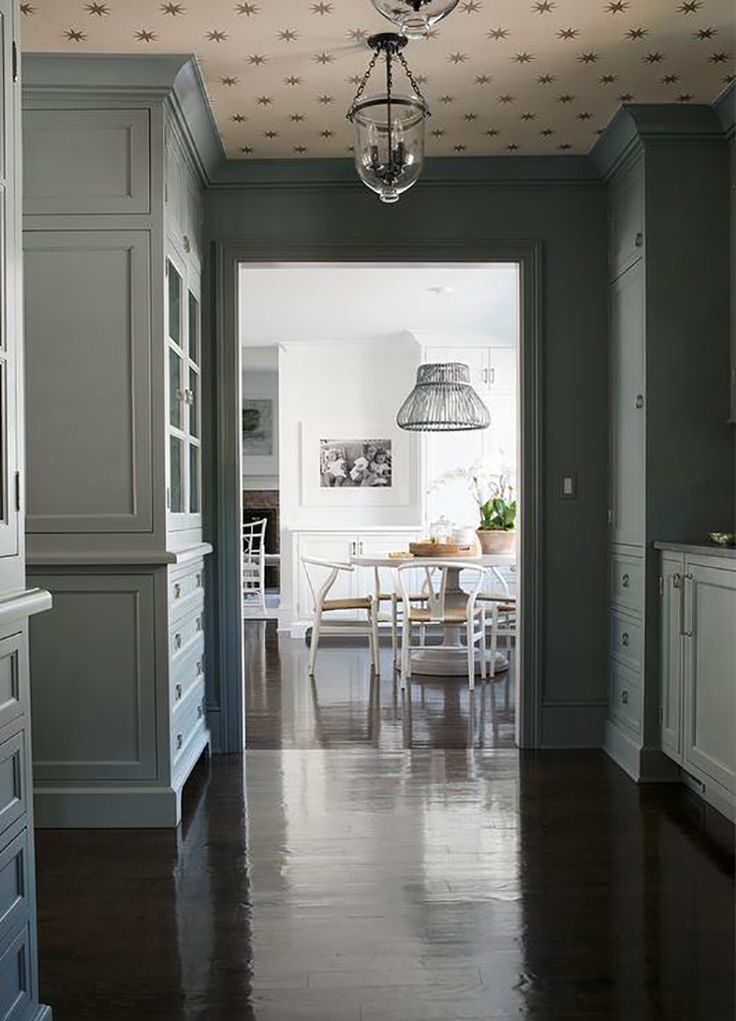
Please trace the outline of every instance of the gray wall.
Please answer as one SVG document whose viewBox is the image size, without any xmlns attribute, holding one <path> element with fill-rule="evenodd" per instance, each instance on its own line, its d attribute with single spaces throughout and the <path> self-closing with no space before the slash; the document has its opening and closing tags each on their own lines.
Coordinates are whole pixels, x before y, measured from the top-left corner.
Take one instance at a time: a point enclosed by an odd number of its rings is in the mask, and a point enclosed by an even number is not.
<svg viewBox="0 0 736 1021">
<path fill-rule="evenodd" d="M 386 207 L 354 181 L 350 163 L 302 161 L 250 165 L 246 183 L 218 184 L 206 192 L 205 229 L 207 244 L 236 240 L 273 251 L 275 260 L 310 259 L 310 249 L 320 246 L 320 257 L 341 260 L 341 247 L 364 242 L 366 261 L 392 261 L 396 242 L 436 243 L 457 252 L 458 260 L 479 258 L 484 246 L 493 241 L 541 241 L 543 248 L 542 308 L 544 464 L 543 664 L 543 733 L 558 743 L 598 744 L 606 696 L 607 622 L 607 257 L 605 189 L 587 160 L 575 158 L 438 161 L 396 207 Z M 560 475 L 577 472 L 579 497 L 573 501 L 560 499 Z"/>
</svg>

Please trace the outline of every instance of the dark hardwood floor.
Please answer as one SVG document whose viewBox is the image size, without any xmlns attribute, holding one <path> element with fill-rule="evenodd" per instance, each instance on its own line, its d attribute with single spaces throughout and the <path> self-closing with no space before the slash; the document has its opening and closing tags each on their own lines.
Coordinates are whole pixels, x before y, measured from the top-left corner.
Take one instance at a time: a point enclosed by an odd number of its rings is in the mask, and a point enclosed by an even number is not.
<svg viewBox="0 0 736 1021">
<path fill-rule="evenodd" d="M 406 714 L 388 676 L 372 687 L 365 649 L 324 646 L 314 687 L 306 677 L 305 646 L 248 622 L 248 754 L 202 761 L 186 791 L 185 821 L 179 831 L 41 831 L 38 835 L 41 993 L 59 1021 L 457 1021 L 734 1021 L 734 890 L 732 829 L 677 785 L 638 787 L 597 752 L 522 753 L 509 749 L 512 727 L 504 702 L 504 681 L 496 681 L 498 722 L 482 717 L 479 691 L 471 708 L 462 680 L 412 685 L 412 748 L 402 719 Z"/>
</svg>

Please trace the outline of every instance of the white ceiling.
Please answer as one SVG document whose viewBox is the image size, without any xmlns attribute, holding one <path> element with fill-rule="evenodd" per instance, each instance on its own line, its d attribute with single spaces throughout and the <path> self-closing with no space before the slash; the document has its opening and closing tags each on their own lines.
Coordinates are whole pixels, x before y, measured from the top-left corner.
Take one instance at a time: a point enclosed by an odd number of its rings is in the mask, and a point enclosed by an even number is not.
<svg viewBox="0 0 736 1021">
<path fill-rule="evenodd" d="M 622 102 L 711 103 L 733 77 L 736 28 L 733 0 L 463 0 L 431 39 L 411 44 L 405 52 L 433 110 L 428 131 L 429 155 L 586 153 Z M 370 55 L 363 38 L 369 33 L 391 28 L 367 0 L 166 0 L 23 0 L 23 48 L 28 51 L 192 53 L 198 58 L 226 150 L 231 158 L 346 156 L 353 139 L 344 115 Z"/>
<path fill-rule="evenodd" d="M 240 293 L 240 329 L 242 346 L 260 346 L 307 341 L 350 343 L 372 341 L 397 336 L 405 331 L 438 344 L 476 341 L 511 347 L 518 341 L 518 273 L 516 265 L 502 264 L 447 267 L 434 266 L 344 265 L 321 265 L 242 266 Z"/>
</svg>

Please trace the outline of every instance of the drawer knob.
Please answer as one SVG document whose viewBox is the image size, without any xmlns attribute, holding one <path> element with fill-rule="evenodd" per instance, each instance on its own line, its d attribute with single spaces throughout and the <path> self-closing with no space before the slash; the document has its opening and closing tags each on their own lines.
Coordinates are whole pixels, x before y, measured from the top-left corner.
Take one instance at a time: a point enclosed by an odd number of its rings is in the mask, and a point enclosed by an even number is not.
<svg viewBox="0 0 736 1021">
<path fill-rule="evenodd" d="M 625 688 L 621 693 L 621 701 L 624 705 L 628 704 L 629 697 L 629 693 Z"/>
<path fill-rule="evenodd" d="M 628 573 L 624 573 L 622 577 L 622 588 L 630 588 L 630 577 Z"/>
<path fill-rule="evenodd" d="M 202 659 L 196 663 L 196 675 L 199 676 L 204 673 L 204 665 Z"/>
<path fill-rule="evenodd" d="M 182 644 L 182 638 L 180 633 L 176 633 L 174 637 L 174 642 L 175 648 L 180 649 Z"/>
<path fill-rule="evenodd" d="M 203 587 L 203 575 L 201 572 L 196 575 L 196 586 L 199 588 Z"/>
<path fill-rule="evenodd" d="M 642 248 L 644 240 L 643 233 L 638 231 L 635 236 L 634 242 L 636 248 Z"/>
<path fill-rule="evenodd" d="M 635 399 L 635 407 L 638 409 L 642 409 L 644 406 L 644 398 L 642 394 L 638 394 Z"/>
<path fill-rule="evenodd" d="M 199 616 L 196 620 L 196 630 L 198 631 L 202 631 L 203 629 L 203 620 L 201 616 Z"/>
<path fill-rule="evenodd" d="M 180 700 L 182 696 L 182 688 L 181 684 L 177 683 L 175 687 L 175 690 L 176 700 Z"/>
<path fill-rule="evenodd" d="M 176 749 L 179 750 L 182 748 L 183 742 L 183 738 L 181 734 L 177 734 L 176 737 Z"/>
<path fill-rule="evenodd" d="M 183 246 L 185 253 L 189 253 L 191 250 L 191 245 L 189 237 L 185 234 L 183 237 Z"/>
<path fill-rule="evenodd" d="M 180 598 L 181 594 L 181 586 L 178 582 L 174 586 L 174 598 L 176 599 Z"/>
<path fill-rule="evenodd" d="M 204 707 L 201 703 L 197 708 L 197 715 L 200 720 L 203 717 L 204 713 Z"/>
<path fill-rule="evenodd" d="M 630 637 L 628 632 L 623 632 L 621 638 L 621 642 L 624 647 L 629 647 L 630 643 Z"/>
</svg>

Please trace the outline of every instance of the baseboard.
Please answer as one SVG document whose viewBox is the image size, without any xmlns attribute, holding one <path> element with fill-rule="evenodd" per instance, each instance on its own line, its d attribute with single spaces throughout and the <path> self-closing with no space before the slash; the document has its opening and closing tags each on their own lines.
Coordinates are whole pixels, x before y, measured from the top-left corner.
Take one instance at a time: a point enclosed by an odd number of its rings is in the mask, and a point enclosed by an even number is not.
<svg viewBox="0 0 736 1021">
<path fill-rule="evenodd" d="M 687 787 L 723 815 L 732 823 L 736 822 L 736 798 L 718 783 L 705 777 L 701 778 L 692 775 L 682 768 L 679 777 Z"/>
<path fill-rule="evenodd" d="M 641 747 L 635 738 L 609 719 L 605 720 L 603 748 L 610 758 L 634 780 L 638 782 L 641 776 Z"/>
<path fill-rule="evenodd" d="M 176 828 L 180 819 L 181 791 L 171 787 L 139 788 L 109 787 L 81 788 L 53 788 L 37 786 L 34 791 L 35 827 L 40 828 Z"/>
<path fill-rule="evenodd" d="M 36 1011 L 33 1015 L 30 1021 L 52 1021 L 52 1011 L 50 1007 L 46 1005 L 40 1004 L 36 1006 Z"/>
<path fill-rule="evenodd" d="M 640 782 L 679 782 L 681 778 L 679 766 L 659 748 L 646 746 L 641 749 L 640 758 Z"/>
<path fill-rule="evenodd" d="M 547 749 L 584 748 L 601 748 L 606 705 L 595 703 L 570 703 L 544 703 L 541 709 L 541 732 L 540 747 Z"/>
</svg>

